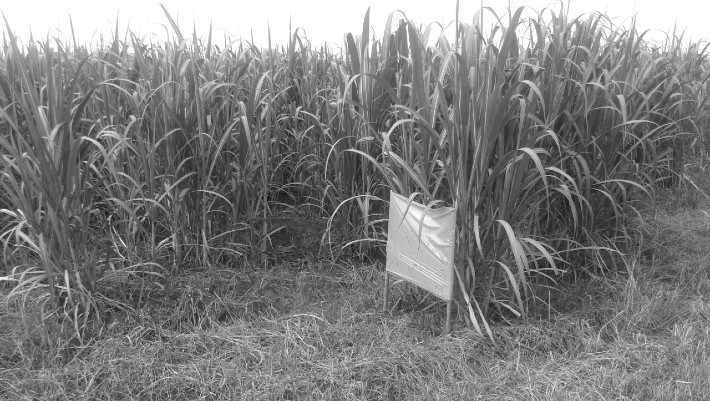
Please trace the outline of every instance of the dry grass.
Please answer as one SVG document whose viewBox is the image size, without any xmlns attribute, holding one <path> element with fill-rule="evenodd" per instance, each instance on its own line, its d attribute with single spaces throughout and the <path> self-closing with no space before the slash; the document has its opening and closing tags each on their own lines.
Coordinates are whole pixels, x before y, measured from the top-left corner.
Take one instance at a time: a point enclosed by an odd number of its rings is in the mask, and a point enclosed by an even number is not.
<svg viewBox="0 0 710 401">
<path fill-rule="evenodd" d="M 405 284 L 393 285 L 391 314 L 380 312 L 382 271 L 380 263 L 362 265 L 318 263 L 305 260 L 282 264 L 270 270 L 194 269 L 167 281 L 174 285 L 153 293 L 137 315 L 106 314 L 104 328 L 84 347 L 57 340 L 57 328 L 39 324 L 38 307 L 16 303 L 3 306 L 0 323 L 0 399 L 255 399 L 412 400 L 489 399 L 493 400 L 576 399 L 702 400 L 710 398 L 710 270 L 710 217 L 710 202 L 694 189 L 662 194 L 656 207 L 646 207 L 637 226 L 643 237 L 632 280 L 612 275 L 586 279 L 566 288 L 556 297 L 544 317 L 508 325 L 500 322 L 494 326 L 498 344 L 496 348 L 457 322 L 451 335 L 440 336 L 443 305 L 428 299 Z M 707 190 L 701 170 L 695 173 L 694 183 Z"/>
</svg>

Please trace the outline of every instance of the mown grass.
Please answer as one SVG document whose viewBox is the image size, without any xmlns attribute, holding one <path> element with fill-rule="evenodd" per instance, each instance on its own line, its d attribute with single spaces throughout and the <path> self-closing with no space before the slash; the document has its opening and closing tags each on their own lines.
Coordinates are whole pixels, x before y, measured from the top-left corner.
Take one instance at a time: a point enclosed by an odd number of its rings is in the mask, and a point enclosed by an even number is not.
<svg viewBox="0 0 710 401">
<path fill-rule="evenodd" d="M 192 268 L 166 281 L 174 284 L 150 293 L 144 306 L 135 313 L 106 315 L 104 329 L 83 346 L 62 341 L 57 327 L 41 323 L 38 307 L 16 301 L 2 307 L 0 323 L 0 399 L 265 399 L 400 400 L 463 399 L 520 400 L 576 399 L 701 400 L 710 398 L 710 252 L 710 201 L 704 194 L 710 193 L 707 171 L 698 165 L 687 169 L 692 184 L 659 192 L 656 203 L 647 200 L 640 209 L 642 218 L 635 221 L 637 247 L 627 250 L 627 258 L 633 261 L 633 278 L 616 273 L 585 277 L 549 294 L 549 306 L 536 308 L 526 321 L 494 321 L 496 347 L 456 321 L 451 335 L 440 336 L 444 305 L 401 283 L 393 285 L 390 313 L 381 313 L 382 267 L 380 263 L 317 262 L 313 257 L 284 262 L 266 271 L 259 265 L 240 271 L 223 268 Z"/>
</svg>

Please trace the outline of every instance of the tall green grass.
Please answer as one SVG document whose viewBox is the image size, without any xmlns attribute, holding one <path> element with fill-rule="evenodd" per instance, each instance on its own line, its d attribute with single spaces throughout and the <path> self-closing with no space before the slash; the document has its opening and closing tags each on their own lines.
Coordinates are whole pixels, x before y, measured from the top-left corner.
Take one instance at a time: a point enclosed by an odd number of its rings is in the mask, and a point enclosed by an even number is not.
<svg viewBox="0 0 710 401">
<path fill-rule="evenodd" d="M 452 38 L 393 13 L 381 38 L 372 37 L 368 10 L 361 35 L 346 35 L 342 51 L 312 45 L 298 30 L 291 32 L 285 46 L 257 47 L 245 41 L 215 43 L 211 30 L 205 39 L 185 36 L 165 9 L 172 32 L 164 43 L 149 42 L 130 33 L 121 38 L 118 27 L 109 42 L 91 50 L 49 39 L 21 47 L 9 24 L 0 62 L 0 146 L 5 224 L 2 235 L 6 255 L 27 249 L 39 263 L 15 268 L 8 276 L 18 281 L 15 294 L 46 286 L 54 307 L 74 323 L 78 333 L 110 307 L 130 308 L 140 305 L 165 274 L 194 265 L 234 264 L 260 257 L 267 265 L 284 224 L 278 213 L 300 207 L 329 222 L 323 236 L 323 247 L 366 255 L 383 248 L 388 191 L 419 196 L 422 202 L 458 207 L 457 302 L 463 317 L 483 335 L 490 317 L 525 316 L 539 286 L 553 286 L 561 277 L 621 261 L 618 250 L 629 237 L 624 230 L 639 192 L 653 194 L 654 187 L 681 178 L 685 152 L 707 144 L 707 47 L 699 43 L 687 45 L 673 33 L 663 45 L 647 42 L 634 26 L 615 26 L 609 17 L 599 14 L 570 18 L 564 10 L 544 10 L 532 17 L 522 8 L 502 17 L 485 8 L 469 24 L 456 20 Z"/>
</svg>

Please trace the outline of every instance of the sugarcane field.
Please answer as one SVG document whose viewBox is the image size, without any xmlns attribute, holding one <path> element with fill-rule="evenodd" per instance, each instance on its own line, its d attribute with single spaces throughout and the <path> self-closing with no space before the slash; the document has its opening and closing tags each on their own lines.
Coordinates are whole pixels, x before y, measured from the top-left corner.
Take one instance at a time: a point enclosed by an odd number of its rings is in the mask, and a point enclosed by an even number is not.
<svg viewBox="0 0 710 401">
<path fill-rule="evenodd" d="M 170 3 L 144 3 L 159 15 L 159 35 L 136 30 L 123 14 L 103 23 L 108 33 L 88 37 L 77 34 L 81 23 L 63 15 L 71 29 L 25 32 L 17 13 L 2 5 L 0 68 L 0 400 L 709 400 L 710 392 L 710 41 L 664 24 L 648 31 L 630 14 L 621 19 L 602 8 L 574 15 L 569 2 L 498 8 L 454 2 L 444 23 L 410 18 L 407 4 L 385 11 L 357 2 L 357 31 L 336 22 L 344 13 L 322 11 L 339 30 L 333 42 L 311 40 L 308 26 L 254 23 L 250 35 L 235 37 Z M 270 13 L 268 2 L 254 6 Z"/>
</svg>

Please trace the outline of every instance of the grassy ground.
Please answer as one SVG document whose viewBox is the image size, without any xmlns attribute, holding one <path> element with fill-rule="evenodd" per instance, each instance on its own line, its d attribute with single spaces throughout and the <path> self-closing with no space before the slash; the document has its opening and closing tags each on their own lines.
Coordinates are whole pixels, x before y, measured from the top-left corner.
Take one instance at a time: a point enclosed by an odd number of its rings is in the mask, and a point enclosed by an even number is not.
<svg viewBox="0 0 710 401">
<path fill-rule="evenodd" d="M 112 400 L 131 399 L 246 399 L 423 400 L 485 399 L 498 400 L 570 399 L 710 400 L 710 201 L 690 183 L 679 189 L 662 191 L 657 207 L 645 207 L 637 226 L 642 242 L 636 255 L 628 255 L 634 267 L 635 278 L 610 275 L 586 279 L 556 296 L 541 318 L 494 326 L 498 346 L 487 343 L 457 322 L 451 335 L 440 336 L 445 306 L 421 295 L 404 283 L 393 285 L 390 314 L 381 313 L 382 266 L 292 261 L 268 270 L 197 269 L 168 280 L 175 285 L 146 295 L 150 300 L 136 315 L 113 314 L 102 331 L 88 345 L 81 346 L 61 340 L 57 327 L 40 324 L 39 307 L 17 300 L 0 306 L 0 399 Z M 690 177 L 706 193 L 710 193 L 710 177 L 698 166 Z"/>
</svg>

